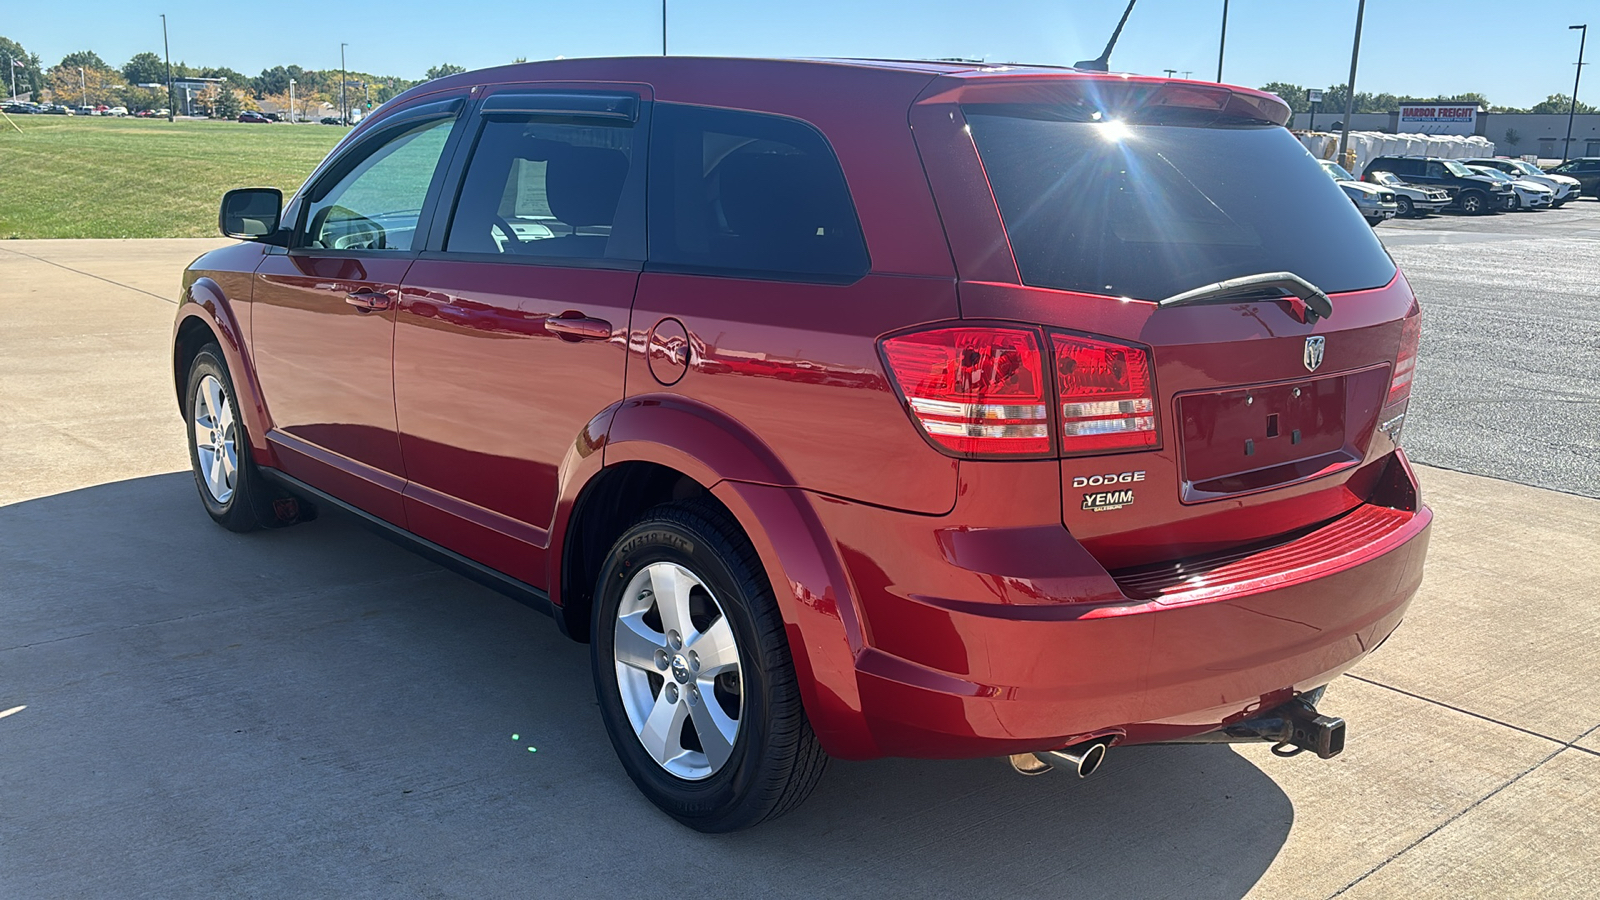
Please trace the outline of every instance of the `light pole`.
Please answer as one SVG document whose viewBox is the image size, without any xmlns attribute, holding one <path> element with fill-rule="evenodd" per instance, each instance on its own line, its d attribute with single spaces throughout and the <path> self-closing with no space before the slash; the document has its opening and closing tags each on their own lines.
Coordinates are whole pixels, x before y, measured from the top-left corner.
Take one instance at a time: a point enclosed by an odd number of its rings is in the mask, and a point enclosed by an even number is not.
<svg viewBox="0 0 1600 900">
<path fill-rule="evenodd" d="M 169 123 L 175 121 L 175 97 L 170 59 L 170 47 L 167 35 L 167 18 L 165 14 L 161 14 L 163 26 L 163 39 L 166 62 L 166 76 L 168 100 L 168 113 Z"/>
<path fill-rule="evenodd" d="M 1569 123 L 1565 142 L 1563 148 L 1563 162 L 1569 158 L 1573 120 L 1576 108 L 1578 91 L 1581 80 L 1581 69 L 1584 64 L 1583 58 L 1587 24 L 1569 26 L 1569 30 L 1580 30 L 1580 50 L 1578 58 L 1574 89 L 1569 110 Z"/>
<path fill-rule="evenodd" d="M 345 83 L 347 79 L 345 60 L 345 49 L 348 43 L 341 43 L 341 84 L 340 89 L 341 111 L 341 125 L 348 127 L 348 106 L 346 100 L 346 88 Z"/>
<path fill-rule="evenodd" d="M 1364 12 L 1365 0 L 1359 0 L 1353 45 L 1351 66 L 1347 92 L 1346 110 L 1338 150 L 1339 163 L 1344 166 L 1348 143 L 1348 136 L 1351 129 L 1351 120 L 1353 113 L 1357 67 Z"/>
<path fill-rule="evenodd" d="M 1219 41 L 1219 58 L 1216 82 L 1221 83 L 1223 79 L 1223 61 L 1225 48 L 1226 32 L 1228 13 L 1228 0 L 1223 0 L 1221 31 Z"/>
<path fill-rule="evenodd" d="M 17 97 L 15 72 L 16 70 L 15 59 L 7 55 L 7 68 L 10 73 L 10 84 L 11 86 L 10 97 L 13 101 Z"/>
<path fill-rule="evenodd" d="M 87 99 L 86 80 L 85 68 L 80 66 L 79 68 L 80 74 L 80 84 L 81 106 L 88 107 Z"/>
<path fill-rule="evenodd" d="M 662 0 L 662 55 L 667 57 L 667 0 Z"/>
<path fill-rule="evenodd" d="M 296 120 L 295 90 L 296 80 L 292 78 L 289 81 L 289 95 L 290 99 L 289 110 L 289 120 L 290 124 L 294 124 Z"/>
</svg>

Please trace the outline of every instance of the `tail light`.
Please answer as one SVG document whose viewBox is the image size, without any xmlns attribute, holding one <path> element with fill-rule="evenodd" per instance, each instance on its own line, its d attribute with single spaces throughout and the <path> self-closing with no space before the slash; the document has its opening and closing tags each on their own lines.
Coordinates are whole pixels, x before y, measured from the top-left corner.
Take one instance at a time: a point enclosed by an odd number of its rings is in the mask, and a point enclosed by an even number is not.
<svg viewBox="0 0 1600 900">
<path fill-rule="evenodd" d="M 1049 405 L 1038 336 L 1033 330 L 980 327 L 956 327 L 931 330 L 887 338 L 882 346 L 889 368 L 916 420 L 931 441 L 958 456 L 998 456 L 1047 455 L 1051 450 Z"/>
<path fill-rule="evenodd" d="M 1060 401 L 1062 454 L 1066 455 L 1155 448 L 1159 443 L 1155 419 L 1155 394 L 1149 350 L 1142 347 L 1082 336 L 1057 334 L 1051 336 Z"/>
<path fill-rule="evenodd" d="M 883 340 L 884 359 L 915 420 L 930 440 L 953 455 L 976 457 L 1050 456 L 1053 432 L 1058 433 L 1062 454 L 1075 455 L 1155 448 L 1159 443 L 1150 353 L 1147 348 L 1084 336 L 1055 334 L 1048 336 L 1055 376 L 1054 394 L 1047 379 L 1039 333 L 1030 329 L 978 326 L 942 328 L 896 336 Z"/>
<path fill-rule="evenodd" d="M 1385 406 L 1390 406 L 1408 400 L 1412 389 L 1420 340 L 1420 328 L 1421 316 L 1419 312 L 1402 320 L 1401 339 Z"/>
</svg>

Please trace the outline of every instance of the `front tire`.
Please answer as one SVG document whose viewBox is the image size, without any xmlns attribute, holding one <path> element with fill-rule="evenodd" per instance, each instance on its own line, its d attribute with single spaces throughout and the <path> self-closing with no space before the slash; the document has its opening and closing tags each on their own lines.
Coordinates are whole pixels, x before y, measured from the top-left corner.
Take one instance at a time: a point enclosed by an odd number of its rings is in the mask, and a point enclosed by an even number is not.
<svg viewBox="0 0 1600 900">
<path fill-rule="evenodd" d="M 1416 214 L 1414 205 L 1410 198 L 1402 196 L 1396 198 L 1397 208 L 1397 216 L 1404 218 L 1413 218 Z"/>
<path fill-rule="evenodd" d="M 592 616 L 591 661 L 602 718 L 618 758 L 639 789 L 662 810 L 684 824 L 701 832 L 727 832 L 749 827 L 795 808 L 813 791 L 828 761 L 805 716 L 782 617 L 753 546 L 723 509 L 704 500 L 658 506 L 617 540 L 603 565 Z"/>
<path fill-rule="evenodd" d="M 1467 215 L 1481 215 L 1487 212 L 1488 206 L 1486 196 L 1476 191 L 1470 191 L 1465 193 L 1460 197 L 1459 204 L 1460 211 Z"/>
<path fill-rule="evenodd" d="M 238 415 L 237 396 L 220 347 L 210 342 L 200 349 L 190 366 L 185 397 L 192 471 L 205 509 L 215 521 L 233 532 L 249 532 L 273 523 L 272 492 L 250 458 L 250 445 L 244 425 Z"/>
</svg>

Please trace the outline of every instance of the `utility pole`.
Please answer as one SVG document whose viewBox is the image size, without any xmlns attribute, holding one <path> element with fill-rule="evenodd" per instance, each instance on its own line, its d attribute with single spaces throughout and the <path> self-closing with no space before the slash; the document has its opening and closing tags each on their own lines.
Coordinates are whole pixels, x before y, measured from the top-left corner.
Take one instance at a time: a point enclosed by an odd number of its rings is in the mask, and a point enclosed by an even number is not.
<svg viewBox="0 0 1600 900">
<path fill-rule="evenodd" d="M 1338 151 L 1339 163 L 1344 166 L 1348 143 L 1348 136 L 1351 129 L 1351 120 L 1353 113 L 1358 58 L 1364 12 L 1365 0 L 1359 0 L 1352 54 L 1352 59 L 1347 92 L 1346 111 Z"/>
<path fill-rule="evenodd" d="M 7 55 L 7 67 L 10 73 L 10 84 L 11 88 L 10 95 L 10 99 L 15 100 L 17 94 L 15 72 L 17 67 L 14 58 Z"/>
<path fill-rule="evenodd" d="M 170 59 L 170 47 L 167 34 L 167 18 L 165 14 L 161 14 L 163 26 L 163 39 L 166 62 L 166 74 L 168 101 L 168 113 L 169 123 L 175 121 L 175 97 Z"/>
<path fill-rule="evenodd" d="M 1219 58 L 1216 82 L 1221 83 L 1223 79 L 1223 63 L 1225 47 L 1227 21 L 1228 17 L 1228 0 L 1223 0 L 1221 31 L 1219 41 Z"/>
<path fill-rule="evenodd" d="M 347 43 L 341 42 L 341 82 L 340 89 L 341 111 L 341 125 L 348 127 L 348 105 L 346 101 L 346 86 L 347 76 L 345 60 L 345 50 Z"/>
<path fill-rule="evenodd" d="M 289 81 L 289 95 L 290 99 L 289 118 L 290 124 L 295 124 L 297 116 L 296 114 L 295 93 L 296 80 L 292 78 Z"/>
<path fill-rule="evenodd" d="M 81 98 L 80 102 L 82 106 L 88 107 L 87 99 L 86 76 L 84 67 L 79 66 L 80 76 L 80 94 Z"/>
<path fill-rule="evenodd" d="M 667 56 L 667 0 L 662 0 L 662 57 Z"/>
<path fill-rule="evenodd" d="M 1178 70 L 1169 68 L 1163 70 L 1169 79 L 1174 78 Z"/>
<path fill-rule="evenodd" d="M 1571 136 L 1582 69 L 1587 24 L 1569 26 L 1569 30 L 1580 30 L 1580 50 L 1577 65 L 1577 74 L 1575 78 L 1574 89 L 1569 110 L 1569 122 L 1566 139 L 1563 148 L 1563 163 L 1569 158 L 1571 142 Z"/>
</svg>

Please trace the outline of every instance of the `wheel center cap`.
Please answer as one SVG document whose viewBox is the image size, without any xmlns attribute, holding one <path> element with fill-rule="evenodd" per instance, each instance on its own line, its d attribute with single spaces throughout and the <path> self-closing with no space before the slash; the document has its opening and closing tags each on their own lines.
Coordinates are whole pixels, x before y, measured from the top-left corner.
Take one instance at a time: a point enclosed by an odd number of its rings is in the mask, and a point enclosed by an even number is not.
<svg viewBox="0 0 1600 900">
<path fill-rule="evenodd" d="M 676 654 L 671 661 L 671 671 L 675 680 L 681 684 L 685 684 L 689 682 L 690 678 L 688 663 L 683 654 Z"/>
</svg>

